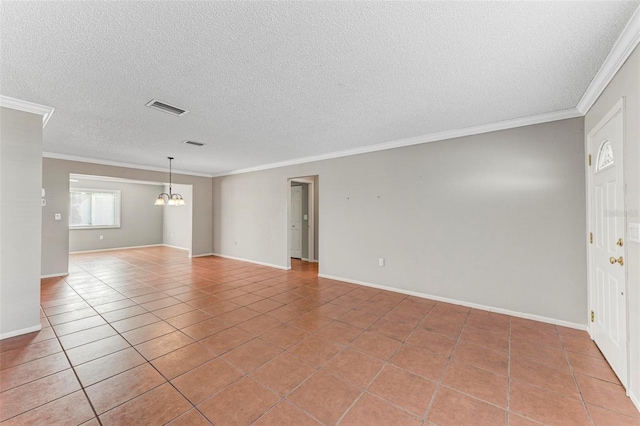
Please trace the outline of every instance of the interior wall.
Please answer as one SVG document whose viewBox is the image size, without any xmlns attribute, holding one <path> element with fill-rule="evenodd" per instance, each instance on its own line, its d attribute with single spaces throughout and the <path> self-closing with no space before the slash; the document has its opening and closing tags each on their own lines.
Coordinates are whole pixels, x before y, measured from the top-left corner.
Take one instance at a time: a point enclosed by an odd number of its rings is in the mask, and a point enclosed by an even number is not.
<svg viewBox="0 0 640 426">
<path fill-rule="evenodd" d="M 625 97 L 625 135 L 623 149 L 625 158 L 624 165 L 624 176 L 626 187 L 626 215 L 627 223 L 640 223 L 640 68 L 640 48 L 637 47 L 586 115 L 585 120 L 585 136 L 596 126 L 621 97 Z M 627 273 L 627 292 L 629 324 L 628 330 L 629 338 L 630 372 L 629 391 L 636 405 L 640 410 L 640 243 L 632 242 L 627 239 L 625 262 Z"/>
<path fill-rule="evenodd" d="M 586 285 L 585 216 L 583 118 L 576 118 L 425 144 L 262 171 L 214 178 L 214 252 L 226 255 L 283 267 L 287 266 L 287 180 L 291 177 L 317 175 L 323 184 L 318 187 L 321 224 L 319 231 L 320 274 L 548 318 L 555 321 L 586 326 L 587 292 Z M 377 266 L 380 257 L 387 261 L 384 267 Z"/>
<path fill-rule="evenodd" d="M 153 185 L 123 182 L 114 182 L 99 180 L 93 180 L 80 178 L 78 182 L 70 182 L 70 188 L 121 190 L 121 216 L 119 228 L 88 229 L 69 229 L 69 252 L 110 249 L 163 244 L 163 209 L 153 205 L 157 195 L 163 191 L 163 185 Z M 68 223 L 68 207 L 62 217 Z"/>
<path fill-rule="evenodd" d="M 40 329 L 39 307 L 40 303 L 40 260 L 42 211 L 41 202 L 42 160 L 42 116 L 7 108 L 0 107 L 0 339 Z"/>
<path fill-rule="evenodd" d="M 165 207 L 154 206 L 164 212 L 162 227 L 162 243 L 171 246 L 191 250 L 192 236 L 192 208 L 193 204 L 192 189 L 190 185 L 172 184 L 172 191 L 181 195 L 185 201 L 185 206 L 163 206 Z M 164 185 L 163 191 L 169 193 L 169 185 Z"/>
<path fill-rule="evenodd" d="M 95 175 L 145 181 L 162 182 L 166 180 L 169 172 L 162 172 L 146 170 L 48 158 L 44 158 L 42 162 L 43 185 L 52 196 L 49 204 L 52 212 L 68 212 L 69 173 Z M 192 220 L 192 255 L 197 256 L 212 253 L 213 218 L 212 199 L 212 178 L 178 174 L 174 173 L 173 180 L 179 184 L 191 185 L 193 201 L 192 206 L 193 215 Z M 42 245 L 42 275 L 65 273 L 68 269 L 68 261 L 69 241 L 68 222 L 62 221 L 52 222 L 47 220 L 42 223 L 43 240 Z"/>
</svg>

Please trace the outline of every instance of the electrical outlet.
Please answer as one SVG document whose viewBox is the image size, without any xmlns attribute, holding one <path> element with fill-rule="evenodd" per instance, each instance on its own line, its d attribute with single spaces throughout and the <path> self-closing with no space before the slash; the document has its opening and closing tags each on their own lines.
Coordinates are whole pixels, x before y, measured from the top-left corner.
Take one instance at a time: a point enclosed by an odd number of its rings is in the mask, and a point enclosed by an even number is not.
<svg viewBox="0 0 640 426">
<path fill-rule="evenodd" d="M 61 220 L 61 215 L 60 213 L 57 213 L 54 215 L 54 219 L 57 221 Z"/>
<path fill-rule="evenodd" d="M 101 234 L 99 237 L 100 240 L 103 240 L 103 236 Z"/>
<path fill-rule="evenodd" d="M 383 258 L 379 258 L 379 263 L 378 263 L 380 267 L 381 267 L 385 266 L 385 259 Z"/>
</svg>

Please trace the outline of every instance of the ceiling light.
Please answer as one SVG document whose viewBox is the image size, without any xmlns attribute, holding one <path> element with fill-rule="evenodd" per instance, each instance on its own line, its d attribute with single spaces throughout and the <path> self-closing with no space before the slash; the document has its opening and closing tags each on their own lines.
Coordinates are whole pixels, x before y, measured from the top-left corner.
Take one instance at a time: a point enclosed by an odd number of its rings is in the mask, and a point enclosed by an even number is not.
<svg viewBox="0 0 640 426">
<path fill-rule="evenodd" d="M 163 112 L 169 113 L 173 115 L 181 116 L 187 113 L 188 111 L 175 106 L 170 105 L 166 103 L 158 101 L 157 99 L 153 99 L 147 103 L 146 106 Z"/>
<path fill-rule="evenodd" d="M 172 163 L 173 157 L 168 157 L 170 165 L 169 176 L 169 193 L 160 193 L 155 201 L 154 205 L 169 205 L 180 206 L 185 205 L 185 201 L 181 195 L 177 193 L 172 193 Z"/>
<path fill-rule="evenodd" d="M 185 144 L 192 145 L 196 146 L 201 147 L 205 145 L 204 143 L 188 140 L 186 140 L 181 143 Z"/>
</svg>

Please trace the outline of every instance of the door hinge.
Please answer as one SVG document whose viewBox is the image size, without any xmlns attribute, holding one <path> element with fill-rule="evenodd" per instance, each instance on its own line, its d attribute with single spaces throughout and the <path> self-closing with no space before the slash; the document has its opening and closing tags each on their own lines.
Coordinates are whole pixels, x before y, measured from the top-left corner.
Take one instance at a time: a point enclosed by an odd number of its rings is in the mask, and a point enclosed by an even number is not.
<svg viewBox="0 0 640 426">
<path fill-rule="evenodd" d="M 590 153 L 588 156 L 588 165 L 591 166 L 592 162 L 592 158 Z"/>
<path fill-rule="evenodd" d="M 589 240 L 592 245 L 593 243 L 593 234 L 591 231 L 589 234 Z"/>
<path fill-rule="evenodd" d="M 593 310 L 592 309 L 590 313 L 591 321 L 592 322 L 594 322 L 594 319 L 595 315 Z"/>
</svg>

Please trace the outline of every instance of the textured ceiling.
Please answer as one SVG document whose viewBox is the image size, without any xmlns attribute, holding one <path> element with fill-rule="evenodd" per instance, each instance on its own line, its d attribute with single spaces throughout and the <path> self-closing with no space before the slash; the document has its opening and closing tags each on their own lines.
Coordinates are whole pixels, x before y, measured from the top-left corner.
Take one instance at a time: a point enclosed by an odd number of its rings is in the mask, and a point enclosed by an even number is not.
<svg viewBox="0 0 640 426">
<path fill-rule="evenodd" d="M 173 155 L 175 169 L 204 173 L 217 173 L 355 148 L 488 123 L 574 108 L 580 99 L 639 3 L 633 2 L 36 2 L 0 2 L 1 26 L 0 94 L 55 107 L 55 112 L 44 130 L 44 151 L 154 167 L 166 167 L 166 156 Z M 153 97 L 191 111 L 179 118 L 144 107 Z M 208 144 L 201 148 L 180 144 L 186 138 Z"/>
</svg>

